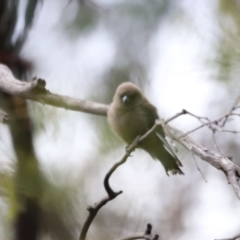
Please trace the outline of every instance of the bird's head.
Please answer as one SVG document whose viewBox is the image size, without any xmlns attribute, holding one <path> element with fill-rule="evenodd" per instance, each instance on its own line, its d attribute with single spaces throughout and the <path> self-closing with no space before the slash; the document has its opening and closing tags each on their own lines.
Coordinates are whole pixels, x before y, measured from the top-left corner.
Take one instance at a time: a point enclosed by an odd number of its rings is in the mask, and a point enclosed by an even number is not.
<svg viewBox="0 0 240 240">
<path fill-rule="evenodd" d="M 124 108 L 131 108 L 135 107 L 141 103 L 144 97 L 141 91 L 137 86 L 132 83 L 128 82 L 123 82 L 125 83 L 120 84 L 117 89 L 113 100 L 116 105 L 117 103 L 117 107 Z"/>
</svg>

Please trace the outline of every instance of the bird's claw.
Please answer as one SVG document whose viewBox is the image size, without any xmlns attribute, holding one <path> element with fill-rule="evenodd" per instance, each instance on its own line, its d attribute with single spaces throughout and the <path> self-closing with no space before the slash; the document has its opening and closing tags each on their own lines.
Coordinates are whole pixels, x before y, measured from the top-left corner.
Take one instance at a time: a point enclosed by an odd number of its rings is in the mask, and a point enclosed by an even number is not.
<svg viewBox="0 0 240 240">
<path fill-rule="evenodd" d="M 139 140 L 141 136 L 139 136 L 141 135 L 137 136 L 131 144 L 126 146 L 125 149 L 128 153 L 130 153 L 134 151 L 135 151 L 135 149 L 139 142 Z"/>
<path fill-rule="evenodd" d="M 136 149 L 131 149 L 131 145 L 127 145 L 125 148 L 126 152 L 130 153 L 129 154 L 135 150 Z"/>
<path fill-rule="evenodd" d="M 133 148 L 133 152 L 134 150 L 138 144 L 141 136 L 139 136 L 141 135 L 137 136 L 131 144 L 132 145 L 128 145 L 127 148 L 128 150 Z"/>
<path fill-rule="evenodd" d="M 134 145 L 138 145 L 139 141 L 141 136 L 139 134 L 135 139 L 132 144 Z"/>
</svg>

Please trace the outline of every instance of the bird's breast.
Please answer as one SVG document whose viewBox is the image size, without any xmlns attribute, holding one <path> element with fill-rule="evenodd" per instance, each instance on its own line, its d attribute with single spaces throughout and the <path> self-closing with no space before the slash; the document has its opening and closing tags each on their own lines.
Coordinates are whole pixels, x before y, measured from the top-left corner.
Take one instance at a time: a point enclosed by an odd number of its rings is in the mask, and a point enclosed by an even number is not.
<svg viewBox="0 0 240 240">
<path fill-rule="evenodd" d="M 127 143 L 130 144 L 134 141 L 137 136 L 142 135 L 148 130 L 148 127 L 144 116 L 137 111 L 115 111 L 117 112 L 109 110 L 109 113 L 108 120 L 111 127 L 114 132 Z"/>
</svg>

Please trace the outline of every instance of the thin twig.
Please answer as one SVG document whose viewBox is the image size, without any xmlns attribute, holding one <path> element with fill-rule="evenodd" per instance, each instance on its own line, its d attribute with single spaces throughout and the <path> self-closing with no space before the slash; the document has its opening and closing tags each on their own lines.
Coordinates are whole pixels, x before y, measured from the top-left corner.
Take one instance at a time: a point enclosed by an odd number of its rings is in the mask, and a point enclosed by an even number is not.
<svg viewBox="0 0 240 240">
<path fill-rule="evenodd" d="M 240 132 L 240 131 L 228 130 L 229 129 L 224 129 L 218 132 L 227 133 L 239 134 Z"/>
<path fill-rule="evenodd" d="M 182 115 L 184 115 L 188 113 L 184 108 L 182 111 L 176 114 L 172 117 L 164 121 L 164 124 L 167 124 L 171 121 L 177 118 Z"/>
<path fill-rule="evenodd" d="M 140 142 L 147 138 L 149 134 L 154 131 L 159 126 L 156 122 L 155 125 L 146 133 L 142 136 L 141 137 L 137 137 L 134 141 L 126 150 L 124 155 L 121 160 L 113 165 L 106 175 L 104 179 L 104 186 L 108 196 L 107 196 L 98 202 L 93 206 L 89 206 L 87 209 L 89 212 L 88 216 L 84 224 L 80 234 L 79 240 L 85 240 L 89 228 L 91 224 L 98 212 L 100 208 L 110 201 L 117 197 L 118 195 L 122 193 L 122 191 L 114 192 L 110 186 L 109 181 L 111 176 L 115 171 L 118 167 L 125 163 L 130 155 L 135 149 Z"/>
<path fill-rule="evenodd" d="M 182 136 L 182 132 L 177 129 L 173 127 L 167 126 L 169 135 L 169 137 L 176 141 L 193 153 L 216 168 L 222 171 L 225 173 L 235 193 L 239 200 L 240 200 L 240 189 L 237 182 L 237 178 L 239 178 L 240 174 L 240 167 L 238 166 L 232 161 L 229 158 L 216 153 L 206 148 L 200 144 L 196 143 L 193 139 L 188 136 L 186 136 L 182 139 L 183 138 L 179 138 Z"/>
<path fill-rule="evenodd" d="M 217 240 L 237 240 L 235 239 L 240 238 L 240 234 L 239 234 L 235 235 L 235 236 L 231 238 L 219 239 L 214 239 Z"/>
<path fill-rule="evenodd" d="M 152 230 L 152 226 L 151 224 L 147 224 L 147 230 L 146 228 L 145 232 L 132 234 L 128 236 L 126 236 L 122 238 L 116 239 L 119 240 L 133 240 L 138 239 L 153 240 L 157 240 L 159 239 L 159 235 L 152 236 L 151 234 Z"/>
<path fill-rule="evenodd" d="M 89 228 L 91 224 L 98 212 L 101 207 L 102 207 L 108 202 L 112 200 L 122 193 L 122 191 L 116 192 L 113 191 L 110 187 L 108 182 L 110 177 L 115 170 L 122 164 L 125 162 L 130 154 L 126 150 L 126 152 L 122 159 L 118 162 L 110 169 L 105 178 L 104 181 L 105 188 L 108 194 L 108 196 L 107 196 L 98 202 L 93 205 L 95 206 L 89 206 L 87 209 L 89 212 L 88 216 L 81 230 L 79 240 L 85 240 Z M 108 174 L 108 178 L 107 176 Z"/>
<path fill-rule="evenodd" d="M 199 167 L 197 163 L 197 161 L 195 155 L 192 153 L 193 158 L 197 169 L 200 173 L 202 177 L 206 184 L 207 182 L 206 178 L 205 178 L 203 173 Z"/>
<path fill-rule="evenodd" d="M 189 131 L 188 131 L 180 136 L 179 137 L 179 138 L 183 138 L 188 135 L 206 126 L 207 126 L 213 131 L 223 132 L 227 132 L 238 133 L 237 131 L 225 130 L 222 128 L 224 127 L 226 122 L 225 120 L 230 116 L 236 116 L 240 117 L 240 114 L 238 114 L 231 112 L 231 111 L 217 119 L 217 120 L 210 121 L 209 119 L 205 117 L 201 117 L 191 113 L 187 111 L 186 110 L 186 114 L 190 115 L 199 120 L 202 124 L 195 128 Z M 224 124 L 220 124 L 222 120 L 223 122 L 224 120 Z M 202 119 L 203 119 L 208 122 L 203 122 Z"/>
<path fill-rule="evenodd" d="M 217 144 L 215 136 L 216 132 L 214 131 L 213 130 L 212 139 L 214 146 L 218 152 L 222 155 L 223 155 L 219 147 L 218 148 L 218 144 Z"/>
<path fill-rule="evenodd" d="M 183 133 L 180 137 L 179 135 L 179 139 L 183 138 L 196 131 L 204 127 L 205 126 L 207 125 L 205 124 L 203 124 L 185 133 Z"/>
<path fill-rule="evenodd" d="M 118 240 L 130 240 L 141 239 L 150 240 L 154 239 L 152 237 L 148 235 L 144 235 L 144 233 L 138 233 L 134 234 L 127 236 L 126 237 L 117 239 Z"/>
<path fill-rule="evenodd" d="M 113 191 L 109 184 L 109 180 L 114 171 L 121 165 L 126 162 L 131 153 L 135 148 L 137 143 L 134 142 L 126 151 L 124 155 L 121 160 L 113 165 L 106 175 L 104 179 L 104 185 L 105 189 L 108 194 L 108 196 L 107 196 L 98 202 L 93 206 L 89 206 L 87 209 L 89 212 L 89 214 L 84 224 L 80 234 L 79 240 L 85 240 L 89 228 L 91 224 L 98 212 L 100 208 L 106 204 L 108 202 L 112 200 L 122 193 L 122 191 L 118 191 L 118 192 Z"/>
<path fill-rule="evenodd" d="M 200 122 L 204 124 L 209 123 L 211 122 L 209 118 L 205 117 L 202 117 L 194 114 L 186 110 L 185 109 L 186 113 L 187 114 L 195 118 L 200 121 Z M 204 122 L 205 121 L 207 122 Z"/>
</svg>

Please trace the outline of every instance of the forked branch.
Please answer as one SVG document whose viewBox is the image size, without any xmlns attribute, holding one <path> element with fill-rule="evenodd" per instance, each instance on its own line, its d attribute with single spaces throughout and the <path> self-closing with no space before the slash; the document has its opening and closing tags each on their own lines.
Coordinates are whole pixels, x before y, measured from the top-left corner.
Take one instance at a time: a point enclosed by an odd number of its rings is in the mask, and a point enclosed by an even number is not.
<svg viewBox="0 0 240 240">
<path fill-rule="evenodd" d="M 142 136 L 137 137 L 133 143 L 129 146 L 127 147 L 124 155 L 121 160 L 113 165 L 106 175 L 104 179 L 104 186 L 106 191 L 108 195 L 98 202 L 93 205 L 95 206 L 89 206 L 87 209 L 89 212 L 88 216 L 84 224 L 80 234 L 79 240 L 85 240 L 86 238 L 87 233 L 92 222 L 100 209 L 107 203 L 115 198 L 123 192 L 121 191 L 115 192 L 111 187 L 109 183 L 110 178 L 117 168 L 126 162 L 131 153 L 134 151 L 138 144 L 146 138 L 154 131 L 155 131 L 158 126 L 157 122 L 149 131 Z M 153 240 L 153 238 L 143 238 L 146 236 L 141 234 L 142 238 L 136 238 L 136 235 L 135 235 L 131 237 L 133 238 L 127 238 L 130 239 L 146 239 Z M 155 240 L 159 238 L 155 238 L 154 240 Z"/>
<path fill-rule="evenodd" d="M 81 232 L 80 240 L 84 240 L 91 224 L 99 209 L 107 203 L 122 193 L 122 191 L 114 192 L 109 185 L 109 180 L 114 171 L 122 164 L 126 161 L 130 154 L 140 141 L 141 141 L 157 128 L 161 124 L 164 128 L 167 136 L 176 141 L 197 156 L 221 171 L 227 176 L 228 181 L 232 186 L 236 195 L 240 200 L 240 191 L 238 183 L 238 180 L 240 176 L 240 167 L 235 164 L 232 160 L 222 154 L 216 143 L 215 132 L 219 132 L 240 133 L 239 131 L 226 129 L 225 127 L 230 118 L 235 117 L 240 117 L 240 113 L 235 112 L 240 109 L 240 98 L 238 98 L 228 113 L 217 119 L 212 121 L 205 117 L 199 117 L 185 110 L 175 115 L 164 122 L 162 121 L 156 121 L 155 125 L 143 136 L 130 146 L 121 160 L 113 166 L 107 174 L 104 180 L 104 185 L 108 195 L 93 206 L 88 208 L 89 214 Z M 108 107 L 107 105 L 79 99 L 77 99 L 52 93 L 46 89 L 46 84 L 45 80 L 34 78 L 27 82 L 22 82 L 15 78 L 9 68 L 4 65 L 0 64 L 0 90 L 8 94 L 21 97 L 57 107 L 62 108 L 99 115 L 106 116 Z M 211 151 L 195 141 L 188 135 L 203 127 L 207 127 L 213 132 L 213 141 L 217 152 Z M 200 125 L 196 128 L 184 133 L 168 124 L 169 122 L 183 114 L 187 114 L 199 120 Z M 8 122 L 9 120 L 5 114 L 0 112 L 0 122 Z M 132 236 L 132 238 L 123 238 L 126 239 L 139 239 L 139 236 Z M 233 240 L 237 239 L 239 235 L 228 239 Z M 143 236 L 142 239 L 150 239 Z"/>
<path fill-rule="evenodd" d="M 164 122 L 158 122 L 155 124 L 162 124 L 165 130 L 166 135 L 185 147 L 194 154 L 214 167 L 222 171 L 227 177 L 229 182 L 232 186 L 238 198 L 240 199 L 240 191 L 237 180 L 240 176 L 240 168 L 228 158 L 220 153 L 211 151 L 195 141 L 188 135 L 193 132 L 194 132 L 203 127 L 208 127 L 214 134 L 216 131 L 221 132 L 240 133 L 237 131 L 229 130 L 224 128 L 231 117 L 240 117 L 240 114 L 235 111 L 240 109 L 239 103 L 240 98 L 238 98 L 229 112 L 216 120 L 211 121 L 207 118 L 197 116 L 185 110 L 175 115 Z M 108 107 L 107 105 L 63 96 L 52 93 L 46 89 L 46 83 L 44 80 L 35 78 L 27 82 L 22 82 L 15 78 L 9 68 L 4 65 L 0 64 L 0 88 L 3 92 L 39 102 L 57 107 L 99 115 L 106 116 Z M 201 125 L 196 128 L 184 133 L 177 129 L 168 125 L 169 122 L 183 114 L 187 114 L 198 119 Z M 156 126 L 155 126 L 149 131 L 154 131 Z M 217 146 L 216 141 L 215 144 Z"/>
</svg>

